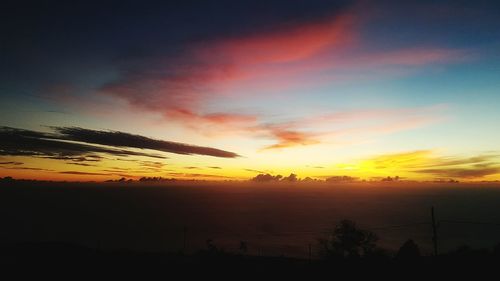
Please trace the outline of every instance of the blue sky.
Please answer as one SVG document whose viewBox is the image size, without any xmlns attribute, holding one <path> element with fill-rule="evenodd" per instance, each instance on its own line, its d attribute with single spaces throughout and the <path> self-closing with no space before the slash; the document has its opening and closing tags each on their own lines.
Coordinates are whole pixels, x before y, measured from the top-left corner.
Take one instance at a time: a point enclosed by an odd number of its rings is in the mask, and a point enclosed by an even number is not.
<svg viewBox="0 0 500 281">
<path fill-rule="evenodd" d="M 43 149 L 27 152 L 9 142 L 0 143 L 0 174 L 53 179 L 104 179 L 117 176 L 109 167 L 124 166 L 120 174 L 136 179 L 144 174 L 168 177 L 246 179 L 255 176 L 250 170 L 318 177 L 346 174 L 367 179 L 398 173 L 406 178 L 427 180 L 456 178 L 464 180 L 500 180 L 498 129 L 500 97 L 500 6 L 494 1 L 246 1 L 135 2 L 110 2 L 104 5 L 86 1 L 57 5 L 48 1 L 27 6 L 9 5 L 2 14 L 3 35 L 0 71 L 0 115 L 4 134 L 25 134 L 12 128 L 58 134 L 57 128 L 76 127 L 103 135 L 117 131 L 159 140 L 224 150 L 239 156 L 232 159 L 210 155 L 185 155 L 181 152 L 164 151 L 163 168 L 145 169 L 139 165 L 152 155 L 126 154 L 130 161 L 113 156 L 114 150 L 88 150 L 89 155 L 98 155 L 102 160 L 75 166 L 75 158 L 59 157 L 66 154 L 81 155 L 82 151 L 55 151 Z M 117 146 L 140 151 L 156 150 L 157 146 L 138 147 L 134 144 L 122 146 Z M 83 141 L 72 136 L 50 135 L 56 141 Z M 395 166 L 371 165 L 389 157 Z M 118 143 L 101 141 L 89 144 L 116 147 Z M 323 166 L 321 173 L 309 166 Z"/>
</svg>

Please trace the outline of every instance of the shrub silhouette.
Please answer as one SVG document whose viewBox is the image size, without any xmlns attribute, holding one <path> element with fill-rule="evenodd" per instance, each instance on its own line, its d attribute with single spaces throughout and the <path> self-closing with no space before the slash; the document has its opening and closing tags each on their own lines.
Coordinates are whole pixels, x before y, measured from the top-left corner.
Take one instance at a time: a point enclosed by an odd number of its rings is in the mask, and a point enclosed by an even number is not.
<svg viewBox="0 0 500 281">
<path fill-rule="evenodd" d="M 396 256 L 396 259 L 401 260 L 414 260 L 420 258 L 421 255 L 419 247 L 412 239 L 409 239 L 401 246 Z"/>
<path fill-rule="evenodd" d="M 376 251 L 376 242 L 378 241 L 378 237 L 372 232 L 358 228 L 354 221 L 347 220 L 343 220 L 338 224 L 337 224 L 326 239 L 320 239 L 320 243 L 322 251 L 320 254 L 325 258 L 357 258 L 370 255 Z"/>
</svg>

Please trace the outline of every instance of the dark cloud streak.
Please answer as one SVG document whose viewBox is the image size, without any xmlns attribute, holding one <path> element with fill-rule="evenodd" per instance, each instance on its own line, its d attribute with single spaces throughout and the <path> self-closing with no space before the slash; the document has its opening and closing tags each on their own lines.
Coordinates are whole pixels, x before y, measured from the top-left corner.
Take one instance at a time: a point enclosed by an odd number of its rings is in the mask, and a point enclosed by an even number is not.
<svg viewBox="0 0 500 281">
<path fill-rule="evenodd" d="M 6 162 L 0 162 L 0 165 L 23 165 L 23 163 L 22 162 L 8 161 Z"/>
<path fill-rule="evenodd" d="M 500 173 L 500 167 L 473 167 L 469 168 L 447 168 L 425 169 L 416 171 L 420 173 L 431 174 L 437 176 L 443 177 L 458 178 L 480 178 L 486 176 L 495 174 Z"/>
<path fill-rule="evenodd" d="M 63 174 L 80 175 L 86 175 L 103 176 L 108 176 L 113 174 L 101 173 L 84 172 L 76 171 L 63 171 L 58 173 Z"/>
<path fill-rule="evenodd" d="M 208 147 L 194 146 L 186 144 L 153 139 L 137 135 L 115 131 L 99 131 L 73 127 L 72 128 L 60 127 L 53 128 L 58 133 L 47 133 L 7 127 L 0 127 L 0 155 L 7 156 L 24 156 L 46 158 L 75 162 L 97 162 L 103 158 L 98 154 L 105 154 L 119 157 L 138 156 L 161 159 L 165 159 L 168 157 L 154 153 L 139 151 L 135 151 L 132 149 L 146 149 L 160 152 L 164 152 L 188 155 L 204 155 L 217 157 L 232 158 L 239 156 L 235 153 Z"/>
<path fill-rule="evenodd" d="M 54 129 L 61 134 L 63 138 L 74 141 L 118 147 L 123 147 L 154 150 L 171 153 L 191 155 L 195 154 L 226 158 L 234 158 L 239 156 L 238 154 L 231 152 L 209 147 L 197 146 L 181 143 L 154 139 L 142 136 L 116 131 L 104 131 L 92 130 L 76 127 L 55 127 Z"/>
<path fill-rule="evenodd" d="M 94 153 L 101 153 L 119 156 L 140 156 L 158 158 L 164 158 L 163 156 L 149 153 L 136 152 L 128 150 L 102 147 L 94 145 L 90 143 L 82 143 L 68 142 L 56 135 L 52 134 L 14 128 L 6 127 L 0 127 L 0 155 L 11 156 L 28 156 L 46 158 L 51 158 L 61 160 L 76 161 L 88 158 L 97 159 Z"/>
</svg>

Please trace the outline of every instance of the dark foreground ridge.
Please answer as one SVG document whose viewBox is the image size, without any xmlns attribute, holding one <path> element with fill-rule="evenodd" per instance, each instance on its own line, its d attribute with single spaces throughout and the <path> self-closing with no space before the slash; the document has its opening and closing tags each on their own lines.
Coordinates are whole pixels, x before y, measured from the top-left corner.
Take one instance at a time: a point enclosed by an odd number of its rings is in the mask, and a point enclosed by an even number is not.
<svg viewBox="0 0 500 281">
<path fill-rule="evenodd" d="M 464 246 L 448 248 L 436 247 L 439 251 L 429 251 L 413 231 L 405 232 L 399 243 L 390 249 L 379 242 L 379 230 L 382 240 L 386 237 L 381 228 L 366 228 L 350 220 L 330 220 L 334 227 L 324 233 L 314 232 L 315 243 L 311 240 L 306 255 L 295 256 L 285 251 L 267 251 L 265 247 L 238 236 L 231 247 L 216 235 L 205 236 L 205 232 L 195 232 L 202 227 L 181 228 L 177 222 L 195 215 L 200 217 L 199 224 L 212 218 L 211 226 L 218 221 L 224 225 L 236 221 L 250 224 L 252 220 L 237 210 L 257 206 L 259 221 L 263 215 L 272 216 L 273 212 L 260 212 L 267 206 L 276 207 L 282 200 L 285 207 L 274 211 L 279 214 L 274 221 L 295 215 L 300 216 L 292 206 L 311 192 L 286 193 L 292 198 L 283 197 L 283 193 L 265 189 L 250 192 L 230 192 L 229 188 L 219 190 L 185 186 L 180 187 L 112 185 L 95 184 L 18 182 L 14 185 L 0 186 L 0 217 L 2 223 L 0 229 L 0 267 L 14 269 L 19 273 L 64 273 L 67 278 L 106 270 L 114 277 L 134 272 L 144 275 L 154 273 L 161 277 L 197 275 L 227 275 L 233 280 L 249 276 L 261 278 L 274 274 L 282 279 L 289 276 L 300 276 L 308 279 L 314 275 L 327 276 L 329 280 L 341 277 L 387 276 L 392 275 L 402 280 L 414 275 L 427 278 L 440 271 L 447 276 L 467 271 L 477 275 L 496 269 L 500 263 L 500 245 L 495 234 L 482 246 L 471 244 L 473 248 Z M 491 202 L 494 211 L 499 198 L 490 192 L 486 203 Z M 431 237 L 440 237 L 436 241 L 445 243 L 449 234 L 443 231 Z M 327 193 L 321 193 L 321 197 L 326 197 L 328 206 L 338 201 Z M 481 224 L 479 229 L 494 234 L 494 227 Z M 228 209 L 237 214 L 237 221 L 226 215 Z M 151 242 L 152 248 L 142 248 L 140 243 L 144 241 Z M 285 243 L 286 236 L 281 236 L 279 240 L 272 243 Z M 424 225 L 432 235 L 430 225 L 427 221 Z M 268 205 L 255 205 L 255 202 L 267 202 Z M 472 242 L 480 240 L 481 236 L 477 234 Z M 378 201 L 364 199 L 365 204 Z M 356 197 L 341 197 L 353 201 Z M 258 200 L 251 201 L 252 197 L 257 195 Z M 394 212 L 402 209 L 391 209 L 389 214 Z M 402 224 L 393 229 L 400 231 Z M 390 204 L 387 199 L 380 204 Z M 211 210 L 210 216 L 202 216 Z M 334 196 L 343 195 L 337 191 Z"/>
<path fill-rule="evenodd" d="M 281 276 L 293 276 L 299 274 L 306 276 L 321 274 L 355 277 L 382 275 L 386 276 L 403 274 L 405 276 L 423 276 L 428 272 L 438 272 L 450 275 L 464 271 L 478 270 L 477 274 L 495 269 L 500 263 L 500 249 L 488 250 L 475 250 L 463 247 L 455 251 L 438 256 L 420 256 L 392 257 L 385 255 L 369 256 L 354 258 L 337 258 L 312 260 L 286 257 L 257 256 L 229 253 L 209 250 L 203 250 L 191 255 L 186 255 L 179 253 L 146 252 L 122 250 L 106 250 L 94 249 L 74 244 L 51 242 L 44 243 L 22 243 L 10 245 L 5 245 L 0 248 L 0 261 L 2 266 L 7 266 L 11 268 L 22 268 L 50 273 L 66 272 L 78 270 L 79 274 L 91 274 L 98 271 L 108 271 L 117 276 L 131 272 L 156 273 L 160 272 L 165 277 L 181 273 L 187 276 L 198 275 L 217 275 L 232 276 L 236 279 L 261 274 L 275 274 Z"/>
</svg>

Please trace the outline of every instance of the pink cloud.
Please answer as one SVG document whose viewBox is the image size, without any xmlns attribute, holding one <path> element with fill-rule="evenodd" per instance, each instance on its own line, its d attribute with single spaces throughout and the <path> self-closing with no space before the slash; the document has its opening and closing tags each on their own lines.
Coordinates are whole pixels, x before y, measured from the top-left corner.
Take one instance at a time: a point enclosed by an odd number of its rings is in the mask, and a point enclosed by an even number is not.
<svg viewBox="0 0 500 281">
<path fill-rule="evenodd" d="M 270 136 L 276 140 L 276 143 L 263 148 L 264 150 L 285 148 L 297 146 L 301 146 L 312 145 L 320 143 L 320 142 L 316 137 L 315 133 L 303 132 L 299 131 L 290 129 L 286 129 L 279 126 L 268 126 L 264 128 Z"/>
<path fill-rule="evenodd" d="M 354 35 L 351 31 L 351 26 L 354 22 L 354 16 L 347 14 L 333 18 L 295 26 L 282 30 L 263 34 L 251 35 L 247 37 L 237 38 L 232 38 L 213 43 L 212 45 L 194 52 L 200 57 L 225 61 L 229 61 L 238 65 L 248 65 L 278 63 L 285 63 L 303 60 L 313 56 L 327 49 L 336 48 L 341 48 L 349 45 L 354 39 Z"/>
<path fill-rule="evenodd" d="M 412 114 L 411 109 L 345 112 L 307 118 L 287 128 L 274 125 L 263 125 L 264 116 L 234 112 L 227 110 L 209 110 L 209 105 L 229 96 L 237 99 L 250 91 L 258 99 L 266 98 L 258 93 L 273 90 L 284 90 L 298 86 L 307 87 L 339 80 L 357 80 L 363 75 L 358 72 L 375 71 L 381 75 L 393 75 L 386 68 L 399 67 L 397 74 L 405 73 L 404 68 L 415 68 L 429 65 L 464 61 L 470 57 L 465 51 L 436 47 L 413 47 L 408 49 L 370 50 L 370 44 L 358 36 L 357 28 L 360 20 L 351 11 L 343 15 L 299 25 L 293 25 L 269 32 L 232 37 L 192 44 L 177 56 L 160 58 L 151 66 L 146 63 L 138 69 L 126 69 L 119 80 L 102 88 L 102 92 L 125 100 L 134 108 L 160 113 L 170 120 L 174 120 L 203 133 L 213 130 L 224 133 L 237 132 L 270 137 L 278 141 L 269 148 L 277 148 L 320 143 L 325 136 L 331 136 L 334 132 L 319 125 L 329 121 L 347 122 L 353 126 L 334 134 L 341 134 L 375 131 L 397 131 L 409 127 L 417 127 L 435 121 L 432 117 L 402 118 L 398 116 Z M 371 124 L 354 126 L 354 122 L 363 122 L 368 119 L 385 121 L 380 129 Z M 385 119 L 400 120 L 400 126 L 396 121 L 390 122 Z"/>
<path fill-rule="evenodd" d="M 183 125 L 193 129 L 203 134 L 212 136 L 217 135 L 219 136 L 232 133 L 238 132 L 243 130 L 250 131 L 258 124 L 258 118 L 256 115 L 232 113 L 218 113 L 202 114 L 191 111 L 187 109 L 178 108 L 169 110 L 164 114 L 169 118 L 182 122 Z"/>
<path fill-rule="evenodd" d="M 150 70 L 147 65 L 143 66 L 138 70 L 126 70 L 118 81 L 106 85 L 100 90 L 104 93 L 119 97 L 127 101 L 133 106 L 138 108 L 160 112 L 168 116 L 181 116 L 174 111 L 190 111 L 202 117 L 205 103 L 225 94 L 229 88 L 238 88 L 247 81 L 255 82 L 261 86 L 273 84 L 272 77 L 281 76 L 287 73 L 298 73 L 293 68 L 285 67 L 292 62 L 306 61 L 310 58 L 332 48 L 339 49 L 348 45 L 352 40 L 353 33 L 350 28 L 353 20 L 349 14 L 311 23 L 293 26 L 277 31 L 200 43 L 188 47 L 185 52 L 175 58 L 166 57 L 158 59 L 161 63 L 159 67 Z M 219 121 L 230 120 L 227 118 L 218 118 Z M 263 81 L 270 79 L 268 83 Z"/>
<path fill-rule="evenodd" d="M 357 143 L 361 140 L 365 140 L 379 136 L 418 128 L 439 122 L 444 120 L 443 113 L 446 107 L 442 105 L 429 107 L 393 109 L 359 110 L 345 111 L 322 115 L 314 116 L 307 118 L 283 123 L 260 126 L 260 137 L 269 138 L 275 140 L 275 143 L 265 147 L 264 149 L 279 149 L 297 146 L 313 145 L 323 143 L 331 143 L 331 142 L 348 144 L 353 143 Z"/>
</svg>

